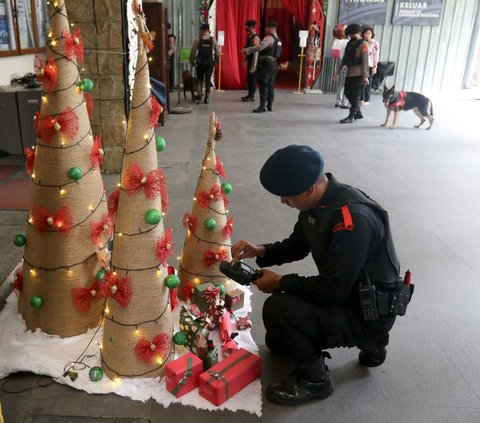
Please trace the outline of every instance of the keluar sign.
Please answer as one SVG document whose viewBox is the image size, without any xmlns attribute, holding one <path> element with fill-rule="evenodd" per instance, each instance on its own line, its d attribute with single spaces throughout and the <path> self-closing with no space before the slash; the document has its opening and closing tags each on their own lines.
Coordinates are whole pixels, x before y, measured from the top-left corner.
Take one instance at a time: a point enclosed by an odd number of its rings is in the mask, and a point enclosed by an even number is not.
<svg viewBox="0 0 480 423">
<path fill-rule="evenodd" d="M 395 0 L 392 21 L 392 25 L 432 26 L 437 26 L 440 24 L 440 20 L 443 8 L 443 0 L 425 0 L 421 1 L 417 0 Z"/>
</svg>

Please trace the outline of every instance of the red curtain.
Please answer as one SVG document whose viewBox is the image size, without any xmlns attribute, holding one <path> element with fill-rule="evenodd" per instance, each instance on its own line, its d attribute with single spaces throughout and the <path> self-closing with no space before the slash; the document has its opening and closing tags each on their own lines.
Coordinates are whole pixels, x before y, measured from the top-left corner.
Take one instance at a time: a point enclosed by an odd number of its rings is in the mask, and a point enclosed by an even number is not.
<svg viewBox="0 0 480 423">
<path fill-rule="evenodd" d="M 246 86 L 246 64 L 242 64 L 243 58 L 243 54 L 240 50 L 245 46 L 246 34 L 244 23 L 250 19 L 254 19 L 257 23 L 257 32 L 260 24 L 260 6 L 261 0 L 217 0 L 216 8 L 217 20 L 217 31 L 224 31 L 225 35 L 225 44 L 222 48 L 223 55 L 222 59 L 221 88 L 230 89 L 240 89 Z M 217 82 L 218 80 L 218 65 L 217 67 Z"/>
<path fill-rule="evenodd" d="M 307 28 L 309 11 L 310 9 L 311 0 L 281 0 L 283 5 L 289 12 L 289 13 L 293 15 L 297 21 L 302 30 Z"/>
</svg>

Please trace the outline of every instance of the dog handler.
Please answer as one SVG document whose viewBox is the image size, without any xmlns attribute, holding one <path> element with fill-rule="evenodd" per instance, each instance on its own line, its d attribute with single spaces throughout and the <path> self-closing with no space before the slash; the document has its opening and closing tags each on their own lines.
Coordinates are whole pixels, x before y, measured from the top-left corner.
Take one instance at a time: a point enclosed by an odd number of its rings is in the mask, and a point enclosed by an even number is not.
<svg viewBox="0 0 480 423">
<path fill-rule="evenodd" d="M 266 391 L 267 400 L 282 405 L 296 405 L 310 400 L 325 398 L 333 393 L 334 386 L 324 359 L 330 355 L 324 349 L 339 347 L 359 347 L 359 363 L 370 368 L 384 363 L 390 331 L 396 316 L 389 313 L 390 307 L 377 307 L 377 319 L 367 320 L 371 304 L 360 304 L 360 287 L 370 286 L 369 293 L 375 288 L 385 301 L 391 297 L 390 292 L 398 288 L 402 281 L 399 277 L 400 268 L 389 227 L 388 214 L 380 205 L 356 188 L 338 182 L 332 174 L 324 172 L 324 160 L 318 152 L 305 145 L 290 145 L 275 152 L 266 162 L 260 172 L 260 180 L 264 188 L 280 198 L 281 203 L 299 210 L 298 220 L 290 236 L 282 241 L 269 244 L 255 244 L 242 240 L 232 246 L 232 256 L 236 259 L 257 257 L 257 263 L 261 268 L 301 260 L 311 253 L 318 269 L 318 274 L 306 277 L 295 274 L 282 275 L 262 268 L 263 276 L 254 282 L 261 292 L 273 294 L 264 302 L 263 319 L 266 330 L 266 345 L 273 351 L 293 360 L 296 367 L 294 373 L 285 380 L 269 385 Z"/>
</svg>

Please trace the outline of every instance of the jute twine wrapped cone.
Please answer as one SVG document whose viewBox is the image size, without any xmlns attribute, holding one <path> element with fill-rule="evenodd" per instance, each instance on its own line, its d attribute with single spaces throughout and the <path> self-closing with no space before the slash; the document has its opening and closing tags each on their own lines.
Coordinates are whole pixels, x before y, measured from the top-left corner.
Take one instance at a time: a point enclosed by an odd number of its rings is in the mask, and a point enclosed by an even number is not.
<svg viewBox="0 0 480 423">
<path fill-rule="evenodd" d="M 112 254 L 112 268 L 119 280 L 128 278 L 131 285 L 131 298 L 126 306 L 122 307 L 114 298 L 108 298 L 105 313 L 102 353 L 102 365 L 105 372 L 112 380 L 118 377 L 157 377 L 163 375 L 165 365 L 172 353 L 172 315 L 169 300 L 169 291 L 164 282 L 167 275 L 167 265 L 157 255 L 157 243 L 165 239 L 163 219 L 157 224 L 146 223 L 146 212 L 154 208 L 162 213 L 162 196 L 158 195 L 151 199 L 147 198 L 146 192 L 148 184 L 147 176 L 158 169 L 154 127 L 149 127 L 152 114 L 152 103 L 149 80 L 149 74 L 146 50 L 141 36 L 143 22 L 139 21 L 140 31 L 138 45 L 138 53 L 131 111 L 129 119 L 124 157 Z M 145 185 L 137 192 L 128 189 L 132 166 L 140 166 L 145 176 Z M 166 247 L 173 252 L 173 244 Z"/>
<path fill-rule="evenodd" d="M 209 133 L 206 151 L 202 164 L 202 168 L 196 188 L 191 215 L 184 217 L 184 225 L 187 231 L 180 261 L 179 270 L 180 284 L 178 294 L 182 300 L 186 300 L 190 297 L 186 294 L 196 285 L 209 282 L 216 284 L 226 283 L 230 280 L 219 271 L 219 264 L 221 260 L 231 260 L 231 242 L 229 234 L 225 232 L 228 218 L 224 200 L 224 194 L 217 196 L 216 187 L 220 188 L 220 175 L 217 165 L 217 158 L 215 152 L 215 136 L 217 132 L 217 120 L 214 112 L 210 114 Z M 207 229 L 207 219 L 214 219 L 216 225 L 214 229 Z M 211 198 L 207 207 L 205 207 L 205 202 L 200 200 L 207 193 Z M 205 254 L 213 256 L 213 264 L 206 265 Z"/>
<path fill-rule="evenodd" d="M 26 231 L 27 241 L 24 253 L 23 276 L 23 288 L 19 297 L 18 308 L 30 330 L 39 328 L 48 333 L 68 337 L 84 333 L 87 329 L 98 325 L 101 317 L 102 301 L 93 298 L 87 311 L 78 311 L 72 300 L 72 290 L 91 287 L 95 280 L 95 273 L 99 268 L 95 255 L 108 241 L 108 234 L 102 234 L 94 243 L 90 236 L 90 223 L 101 221 L 102 217 L 108 210 L 101 176 L 97 166 L 91 164 L 91 155 L 94 142 L 83 93 L 79 87 L 81 81 L 75 53 L 67 58 L 64 45 L 69 37 L 71 45 L 77 45 L 78 37 L 73 42 L 63 0 L 57 0 L 49 3 L 50 25 L 47 59 L 52 59 L 56 67 L 57 81 L 48 90 L 46 85 L 40 113 L 36 118 L 36 125 L 47 127 L 47 119 L 55 119 L 50 136 L 40 133 L 37 140 L 30 198 L 30 211 Z M 68 172 L 74 167 L 79 168 L 81 175 L 77 173 L 75 181 Z M 75 126 L 75 115 L 78 119 L 78 131 L 72 130 Z M 69 231 L 63 231 L 67 227 L 71 227 Z"/>
</svg>

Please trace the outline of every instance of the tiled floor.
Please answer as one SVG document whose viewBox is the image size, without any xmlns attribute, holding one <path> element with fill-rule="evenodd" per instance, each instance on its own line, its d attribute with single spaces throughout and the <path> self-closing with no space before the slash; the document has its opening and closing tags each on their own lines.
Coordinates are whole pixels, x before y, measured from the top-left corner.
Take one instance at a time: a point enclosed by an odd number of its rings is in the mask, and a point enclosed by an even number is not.
<svg viewBox="0 0 480 423">
<path fill-rule="evenodd" d="M 220 420 L 228 422 L 266 421 L 270 422 L 443 423 L 479 423 L 480 419 L 480 147 L 478 131 L 479 98 L 458 100 L 445 96 L 433 96 L 436 121 L 431 131 L 413 129 L 418 120 L 412 112 L 401 113 L 396 131 L 379 127 L 386 114 L 378 95 L 364 111 L 365 119 L 352 125 L 339 125 L 338 120 L 346 116 L 345 111 L 334 109 L 333 95 L 294 95 L 289 91 L 277 92 L 273 113 L 251 114 L 256 103 L 241 103 L 242 92 L 213 93 L 210 105 L 193 106 L 193 114 L 169 116 L 160 132 L 167 141 L 167 149 L 159 155 L 159 163 L 166 171 L 171 205 L 164 222 L 174 229 L 176 256 L 185 236 L 180 219 L 190 209 L 207 135 L 209 111 L 216 111 L 221 121 L 224 136 L 217 149 L 233 186 L 230 209 L 236 223 L 233 242 L 242 238 L 257 242 L 269 242 L 288 236 L 297 214 L 261 189 L 257 174 L 265 159 L 276 149 L 291 143 L 307 143 L 323 152 L 327 171 L 332 171 L 341 181 L 355 185 L 366 191 L 389 211 L 394 238 L 403 271 L 412 268 L 416 291 L 407 315 L 399 319 L 393 330 L 386 363 L 378 369 L 366 369 L 357 365 L 357 349 L 333 350 L 329 365 L 336 388 L 335 394 L 326 400 L 288 409 L 264 403 L 262 419 L 243 413 L 210 413 L 178 405 L 163 409 L 154 402 L 140 403 L 113 395 L 89 395 L 57 384 L 16 394 L 0 393 L 6 422 L 67 422 L 114 421 L 114 417 L 132 417 L 139 421 L 162 422 L 178 421 L 199 423 Z M 266 350 L 260 309 L 266 297 L 256 290 L 253 297 L 253 334 L 263 358 L 263 386 L 289 373 L 289 366 Z M 25 212 L 0 211 L 0 258 L 3 274 L 8 273 L 21 256 L 21 251 L 11 249 L 11 236 L 24 228 Z M 15 375 L 7 378 L 9 389 L 18 390 L 37 385 L 37 377 L 29 375 Z M 316 272 L 312 260 L 306 260 L 277 268 L 280 273 L 297 272 L 308 275 Z M 111 188 L 118 181 L 118 175 L 104 177 Z"/>
</svg>

